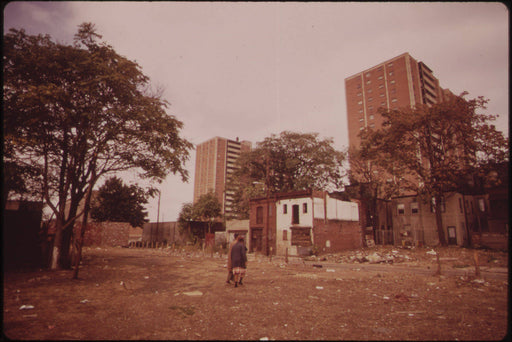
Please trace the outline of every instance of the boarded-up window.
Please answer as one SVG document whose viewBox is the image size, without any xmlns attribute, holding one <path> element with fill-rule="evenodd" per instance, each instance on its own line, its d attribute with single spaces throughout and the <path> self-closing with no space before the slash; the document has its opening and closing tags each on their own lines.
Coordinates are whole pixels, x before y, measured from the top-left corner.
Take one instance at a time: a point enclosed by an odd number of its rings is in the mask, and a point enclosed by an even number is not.
<svg viewBox="0 0 512 342">
<path fill-rule="evenodd" d="M 292 224 L 299 224 L 299 205 L 293 205 L 292 208 Z"/>
<path fill-rule="evenodd" d="M 283 214 L 287 214 L 287 204 L 284 204 L 283 207 Z"/>
<path fill-rule="evenodd" d="M 308 209 L 307 203 L 303 203 L 303 213 L 307 213 L 307 209 Z"/>
<path fill-rule="evenodd" d="M 283 230 L 283 241 L 287 241 L 288 239 L 287 237 L 288 233 L 287 235 L 287 230 Z"/>
<path fill-rule="evenodd" d="M 291 234 L 291 245 L 304 247 L 312 245 L 310 231 L 312 230 L 309 228 L 291 228 L 292 233 Z"/>
<path fill-rule="evenodd" d="M 258 224 L 262 224 L 263 222 L 263 208 L 262 206 L 258 206 L 256 209 L 256 223 Z"/>
</svg>

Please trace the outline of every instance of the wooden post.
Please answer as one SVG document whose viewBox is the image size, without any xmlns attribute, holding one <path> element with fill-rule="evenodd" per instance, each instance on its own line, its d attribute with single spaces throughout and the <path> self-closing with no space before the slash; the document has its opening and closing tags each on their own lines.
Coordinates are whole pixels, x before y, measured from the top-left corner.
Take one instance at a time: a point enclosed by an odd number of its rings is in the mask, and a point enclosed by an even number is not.
<svg viewBox="0 0 512 342">
<path fill-rule="evenodd" d="M 481 275 L 479 267 L 478 253 L 477 250 L 474 250 L 474 257 L 475 271 L 475 275 L 476 277 L 480 277 Z"/>
<path fill-rule="evenodd" d="M 285 263 L 288 264 L 288 248 L 286 248 L 285 253 Z"/>
<path fill-rule="evenodd" d="M 440 276 L 441 274 L 441 265 L 440 261 L 439 252 L 436 251 L 437 265 L 438 266 L 435 275 Z"/>
</svg>

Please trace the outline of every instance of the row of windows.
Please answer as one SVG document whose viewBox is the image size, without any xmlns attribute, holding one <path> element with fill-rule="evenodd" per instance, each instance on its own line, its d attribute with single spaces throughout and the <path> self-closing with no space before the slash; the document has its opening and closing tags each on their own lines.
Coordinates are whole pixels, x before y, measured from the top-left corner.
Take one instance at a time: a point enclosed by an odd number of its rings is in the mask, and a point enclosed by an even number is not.
<svg viewBox="0 0 512 342">
<path fill-rule="evenodd" d="M 299 216 L 299 210 L 300 206 L 298 205 L 292 205 L 292 224 L 299 224 L 300 221 Z M 259 224 L 263 224 L 263 206 L 258 206 L 256 209 L 256 223 Z M 307 203 L 303 203 L 302 206 L 302 213 L 306 214 L 307 212 L 308 214 L 308 207 Z M 288 208 L 287 204 L 283 204 L 282 210 L 283 214 L 287 214 L 288 212 Z M 269 215 L 271 215 L 271 206 L 269 206 Z"/>
<path fill-rule="evenodd" d="M 419 208 L 418 202 L 411 202 L 410 204 L 411 214 L 418 214 Z M 397 215 L 405 215 L 405 203 L 397 203 Z M 486 210 L 485 200 L 482 198 L 478 198 L 478 208 L 481 212 L 485 212 Z M 430 212 L 435 214 L 435 198 L 432 198 L 430 205 Z M 463 203 L 461 198 L 459 198 L 459 211 L 461 214 L 464 213 Z M 444 197 L 441 200 L 441 212 L 446 212 Z M 466 207 L 470 207 L 472 215 L 474 212 L 473 207 L 466 199 Z"/>
</svg>

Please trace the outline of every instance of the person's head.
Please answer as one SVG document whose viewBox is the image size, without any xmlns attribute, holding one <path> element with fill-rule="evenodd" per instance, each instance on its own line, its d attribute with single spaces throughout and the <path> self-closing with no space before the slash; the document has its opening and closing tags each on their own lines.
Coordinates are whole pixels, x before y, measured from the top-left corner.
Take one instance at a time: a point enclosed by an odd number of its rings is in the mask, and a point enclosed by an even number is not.
<svg viewBox="0 0 512 342">
<path fill-rule="evenodd" d="M 239 235 L 239 233 L 234 233 L 234 238 L 236 241 Z"/>
<path fill-rule="evenodd" d="M 239 235 L 237 241 L 238 239 L 238 241 L 243 243 L 244 242 L 244 238 L 243 235 Z"/>
</svg>

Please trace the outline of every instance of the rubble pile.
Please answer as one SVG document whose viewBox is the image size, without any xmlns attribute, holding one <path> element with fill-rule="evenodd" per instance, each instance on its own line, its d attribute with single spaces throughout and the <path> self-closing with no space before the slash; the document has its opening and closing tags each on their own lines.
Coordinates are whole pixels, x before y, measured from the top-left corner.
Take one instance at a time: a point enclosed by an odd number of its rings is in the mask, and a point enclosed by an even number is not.
<svg viewBox="0 0 512 342">
<path fill-rule="evenodd" d="M 308 261 L 326 261 L 340 263 L 371 263 L 375 264 L 380 263 L 384 263 L 389 264 L 416 261 L 417 259 L 413 254 L 407 253 L 406 250 L 393 249 L 391 250 L 384 250 L 380 251 L 370 250 L 362 250 L 352 251 L 341 254 L 330 254 L 319 256 L 321 257 L 311 256 L 304 259 Z"/>
</svg>

